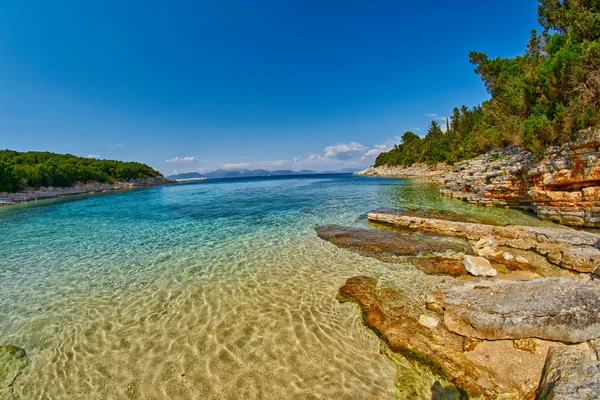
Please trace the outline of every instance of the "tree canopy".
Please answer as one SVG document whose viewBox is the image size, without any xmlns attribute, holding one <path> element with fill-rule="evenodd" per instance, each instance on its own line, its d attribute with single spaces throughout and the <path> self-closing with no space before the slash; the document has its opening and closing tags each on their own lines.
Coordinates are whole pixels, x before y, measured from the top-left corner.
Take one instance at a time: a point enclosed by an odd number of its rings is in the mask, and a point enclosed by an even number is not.
<svg viewBox="0 0 600 400">
<path fill-rule="evenodd" d="M 101 160 L 89 158 L 78 157 L 68 154 L 57 154 L 49 152 L 20 152 L 9 150 L 0 150 L 0 192 L 15 192 L 27 188 L 35 188 L 52 186 L 57 187 L 69 187 L 77 183 L 98 182 L 107 183 L 105 182 L 127 181 L 133 179 L 163 176 L 158 172 L 145 164 L 134 162 L 126 162 L 111 160 Z"/>
<path fill-rule="evenodd" d="M 543 30 L 540 34 L 533 29 L 525 54 L 512 58 L 490 58 L 482 52 L 470 52 L 469 58 L 491 97 L 480 106 L 469 109 L 465 106 L 453 110 L 449 130 L 441 135 L 434 122 L 429 128 L 427 135 L 418 141 L 404 139 L 406 134 L 402 136 L 402 143 L 377 158 L 375 165 L 409 165 L 415 162 L 424 162 L 432 164 L 442 161 L 453 162 L 480 154 L 492 148 L 510 145 L 520 145 L 531 151 L 540 153 L 550 145 L 560 145 L 573 138 L 584 128 L 600 125 L 600 0 L 539 0 L 538 18 Z"/>
</svg>

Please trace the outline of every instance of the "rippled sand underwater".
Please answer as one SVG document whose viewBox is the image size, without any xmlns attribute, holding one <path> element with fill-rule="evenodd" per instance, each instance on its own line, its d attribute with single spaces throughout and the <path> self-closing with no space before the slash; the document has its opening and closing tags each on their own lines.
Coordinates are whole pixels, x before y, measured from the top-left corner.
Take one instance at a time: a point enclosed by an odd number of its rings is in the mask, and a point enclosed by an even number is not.
<svg viewBox="0 0 600 400">
<path fill-rule="evenodd" d="M 327 223 L 364 226 L 358 215 L 373 208 L 408 204 L 475 212 L 465 204 L 438 199 L 435 186 L 408 181 L 340 176 L 334 177 L 239 181 L 175 186 L 4 209 L 0 213 L 0 239 L 3 243 L 0 265 L 0 341 L 21 346 L 27 349 L 31 364 L 14 386 L 14 399 L 382 399 L 431 397 L 429 389 L 435 380 L 417 368 L 386 356 L 379 339 L 363 325 L 357 305 L 337 302 L 336 293 L 347 278 L 361 274 L 381 277 L 415 299 L 437 282 L 408 265 L 387 264 L 337 248 L 317 238 L 313 227 Z M 489 216 L 524 223 L 536 223 L 529 215 L 493 209 Z"/>
</svg>

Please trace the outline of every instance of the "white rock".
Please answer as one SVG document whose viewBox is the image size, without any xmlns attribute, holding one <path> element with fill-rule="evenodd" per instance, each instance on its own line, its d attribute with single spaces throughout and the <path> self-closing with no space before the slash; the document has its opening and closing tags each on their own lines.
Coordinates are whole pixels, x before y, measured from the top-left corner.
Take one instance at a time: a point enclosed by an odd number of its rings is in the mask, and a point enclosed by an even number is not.
<svg viewBox="0 0 600 400">
<path fill-rule="evenodd" d="M 496 239 L 492 236 L 488 236 L 488 237 L 481 238 L 475 245 L 475 249 L 481 249 L 485 247 L 489 247 L 494 250 L 497 248 L 498 244 Z"/>
<path fill-rule="evenodd" d="M 504 260 L 509 261 L 514 259 L 514 257 L 511 253 L 507 252 L 504 252 L 503 255 Z"/>
<path fill-rule="evenodd" d="M 490 262 L 486 259 L 482 257 L 478 257 L 466 255 L 463 261 L 465 268 L 469 273 L 475 276 L 496 276 L 497 272 L 492 266 Z"/>
<path fill-rule="evenodd" d="M 492 248 L 488 246 L 487 246 L 480 249 L 475 249 L 475 253 L 480 256 L 488 258 L 489 257 L 497 257 L 501 256 L 503 252 L 501 251 L 495 250 Z"/>
<path fill-rule="evenodd" d="M 521 256 L 517 256 L 514 260 L 520 263 L 528 264 L 530 262 L 527 259 Z"/>
<path fill-rule="evenodd" d="M 422 314 L 419 318 L 418 323 L 421 325 L 430 329 L 433 329 L 437 327 L 439 323 L 439 319 L 433 316 L 426 314 Z"/>
</svg>

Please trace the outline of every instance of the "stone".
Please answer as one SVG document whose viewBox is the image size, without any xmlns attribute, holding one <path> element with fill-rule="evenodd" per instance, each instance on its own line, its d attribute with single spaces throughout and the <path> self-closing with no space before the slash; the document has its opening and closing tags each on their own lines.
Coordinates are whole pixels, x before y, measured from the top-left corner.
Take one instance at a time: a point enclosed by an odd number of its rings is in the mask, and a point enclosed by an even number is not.
<svg viewBox="0 0 600 400">
<path fill-rule="evenodd" d="M 488 258 L 497 258 L 501 256 L 502 256 L 503 252 L 498 250 L 495 250 L 490 247 L 487 246 L 480 249 L 475 249 L 475 253 L 480 256 Z"/>
<path fill-rule="evenodd" d="M 504 260 L 509 261 L 513 260 L 514 258 L 514 257 L 511 253 L 507 252 L 504 252 L 502 256 Z"/>
<path fill-rule="evenodd" d="M 487 247 L 493 250 L 496 250 L 498 243 L 496 239 L 492 236 L 487 236 L 489 237 L 482 238 L 476 243 L 475 248 L 478 249 L 482 249 L 486 247 Z"/>
<path fill-rule="evenodd" d="M 457 334 L 486 340 L 519 339 L 536 338 L 567 343 L 579 343 L 600 337 L 600 285 L 594 281 L 583 282 L 564 278 L 539 278 L 530 280 L 488 280 L 480 279 L 447 281 L 438 285 L 437 290 L 429 294 L 427 301 L 435 304 L 430 307 L 444 310 L 443 323 L 451 331 Z"/>
<path fill-rule="evenodd" d="M 516 262 L 524 264 L 528 264 L 530 262 L 527 259 L 522 256 L 517 256 L 515 259 Z"/>
<path fill-rule="evenodd" d="M 498 273 L 492 266 L 488 260 L 482 257 L 477 257 L 466 255 L 463 261 L 465 268 L 469 273 L 475 276 L 485 276 L 489 277 L 494 276 Z"/>
<path fill-rule="evenodd" d="M 431 315 L 426 314 L 422 314 L 419 318 L 418 323 L 421 325 L 430 329 L 434 329 L 438 326 L 439 322 L 440 322 L 438 318 Z"/>
<path fill-rule="evenodd" d="M 9 344 L 10 345 L 0 346 L 0 391 L 4 389 L 9 389 L 18 375 L 20 374 L 27 364 L 26 352 L 22 348 Z"/>
<path fill-rule="evenodd" d="M 597 357 L 587 344 L 575 346 L 550 347 L 544 367 L 541 380 L 536 392 L 538 400 L 547 400 L 558 399 L 573 400 L 596 399 L 600 398 L 600 363 Z"/>
</svg>

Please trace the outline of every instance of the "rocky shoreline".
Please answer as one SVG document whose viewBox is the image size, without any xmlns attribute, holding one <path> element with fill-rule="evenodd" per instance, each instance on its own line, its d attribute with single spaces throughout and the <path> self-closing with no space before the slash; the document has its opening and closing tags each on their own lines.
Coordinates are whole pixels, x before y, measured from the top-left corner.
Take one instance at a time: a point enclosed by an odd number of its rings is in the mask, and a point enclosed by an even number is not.
<svg viewBox="0 0 600 400">
<path fill-rule="evenodd" d="M 430 166 L 417 165 L 407 168 L 383 166 L 369 168 L 356 174 L 368 176 L 382 176 L 423 179 L 441 184 L 440 194 L 479 205 L 518 208 L 532 211 L 541 219 L 553 221 L 564 225 L 596 228 L 600 228 L 600 128 L 582 131 L 577 140 L 559 147 L 550 147 L 542 156 L 537 156 L 518 147 L 494 150 L 476 158 L 460 162 L 451 167 L 445 164 Z"/>
<path fill-rule="evenodd" d="M 339 226 L 317 227 L 317 236 L 338 246 L 363 255 L 421 270 L 439 282 L 423 299 L 408 298 L 390 282 L 367 276 L 350 277 L 339 291 L 337 300 L 359 304 L 364 323 L 377 334 L 391 351 L 422 367 L 427 368 L 443 382 L 450 382 L 456 389 L 446 391 L 443 398 L 500 399 L 593 399 L 600 393 L 600 277 L 600 235 L 564 227 L 550 228 L 518 226 L 498 226 L 464 220 L 450 211 L 428 215 L 426 209 L 368 213 L 368 220 L 374 224 L 371 228 L 347 228 Z"/>
<path fill-rule="evenodd" d="M 70 196 L 88 194 L 100 193 L 133 189 L 175 183 L 175 181 L 162 177 L 153 177 L 149 178 L 132 180 L 125 182 L 106 183 L 92 182 L 83 184 L 79 184 L 69 187 L 45 187 L 38 189 L 15 193 L 0 193 L 0 206 L 5 205 L 11 205 L 31 201 Z"/>
</svg>

